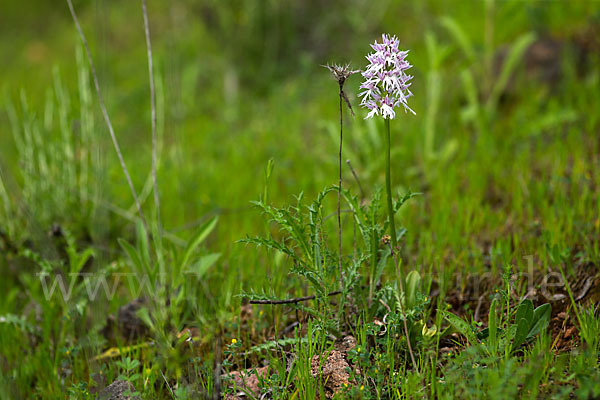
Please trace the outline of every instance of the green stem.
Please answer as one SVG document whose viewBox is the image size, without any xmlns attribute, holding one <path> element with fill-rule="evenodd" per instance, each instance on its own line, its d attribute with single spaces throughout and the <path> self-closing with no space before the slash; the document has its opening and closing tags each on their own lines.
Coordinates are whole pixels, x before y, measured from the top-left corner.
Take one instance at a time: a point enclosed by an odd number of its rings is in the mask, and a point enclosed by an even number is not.
<svg viewBox="0 0 600 400">
<path fill-rule="evenodd" d="M 391 187 L 391 143 L 390 126 L 390 122 L 389 118 L 385 119 L 386 131 L 386 142 L 387 146 L 386 163 L 386 185 L 387 199 L 390 229 L 391 241 L 393 249 L 397 249 L 397 240 L 395 226 L 393 205 Z"/>
<path fill-rule="evenodd" d="M 371 306 L 374 293 L 375 281 L 375 277 L 377 266 L 377 258 L 378 240 L 376 236 L 376 231 L 375 227 L 376 223 L 376 213 L 374 209 L 371 218 L 372 229 L 371 246 L 371 270 L 369 282 L 369 292 L 368 305 Z"/>
</svg>

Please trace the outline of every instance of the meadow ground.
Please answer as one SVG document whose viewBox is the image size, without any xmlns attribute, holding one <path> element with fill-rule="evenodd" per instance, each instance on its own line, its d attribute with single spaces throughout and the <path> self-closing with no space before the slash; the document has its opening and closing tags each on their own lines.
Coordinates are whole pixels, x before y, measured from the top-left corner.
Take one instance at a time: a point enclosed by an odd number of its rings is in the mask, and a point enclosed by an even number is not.
<svg viewBox="0 0 600 400">
<path fill-rule="evenodd" d="M 247 398 L 313 399 L 318 398 L 600 398 L 600 3 L 596 1 L 413 1 L 409 2 L 327 1 L 148 1 L 149 32 L 152 40 L 154 91 L 150 91 L 142 2 L 75 2 L 74 7 L 89 44 L 101 93 L 142 212 L 137 207 L 101 110 L 89 60 L 66 3 L 29 0 L 0 5 L 2 99 L 0 116 L 0 398 L 89 399 L 122 391 L 144 399 Z M 362 74 L 349 75 L 343 86 L 355 118 L 340 97 L 338 84 L 324 64 L 338 63 L 365 70 L 372 43 L 386 33 L 397 35 L 412 67 L 409 105 L 416 115 L 396 109 L 389 148 L 383 118 L 364 119 L 368 111 L 360 106 Z M 386 171 L 391 171 L 391 191 L 396 237 L 391 237 Z M 340 106 L 343 114 L 343 147 L 340 155 Z M 155 150 L 156 188 L 152 171 Z"/>
</svg>

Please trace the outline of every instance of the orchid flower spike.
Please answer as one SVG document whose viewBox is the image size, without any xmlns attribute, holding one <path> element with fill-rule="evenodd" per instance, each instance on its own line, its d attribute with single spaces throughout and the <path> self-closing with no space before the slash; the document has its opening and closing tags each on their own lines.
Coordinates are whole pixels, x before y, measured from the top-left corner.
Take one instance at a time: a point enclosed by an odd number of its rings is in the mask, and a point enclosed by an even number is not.
<svg viewBox="0 0 600 400">
<path fill-rule="evenodd" d="M 358 95 L 362 97 L 361 106 L 368 108 L 370 111 L 365 119 L 371 118 L 375 115 L 380 115 L 385 119 L 395 119 L 394 109 L 402 105 L 406 111 L 416 114 L 407 104 L 407 99 L 413 95 L 409 89 L 411 76 L 407 75 L 405 71 L 412 67 L 406 59 L 408 52 L 399 50 L 399 42 L 398 37 L 382 34 L 382 43 L 375 42 L 371 46 L 374 52 L 365 57 L 370 63 L 362 74 L 365 79 L 360 88 L 365 90 Z"/>
</svg>

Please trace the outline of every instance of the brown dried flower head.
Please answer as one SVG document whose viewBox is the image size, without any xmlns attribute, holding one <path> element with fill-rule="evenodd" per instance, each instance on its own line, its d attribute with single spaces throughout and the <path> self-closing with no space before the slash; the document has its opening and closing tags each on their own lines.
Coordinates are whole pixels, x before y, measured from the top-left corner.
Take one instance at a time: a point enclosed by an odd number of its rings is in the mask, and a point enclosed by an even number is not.
<svg viewBox="0 0 600 400">
<path fill-rule="evenodd" d="M 354 112 L 350 102 L 343 90 L 343 86 L 347 78 L 354 74 L 361 72 L 360 70 L 352 70 L 349 64 L 342 65 L 336 64 L 321 65 L 328 69 L 339 84 L 340 97 L 344 99 L 353 117 L 354 117 Z"/>
<path fill-rule="evenodd" d="M 360 70 L 353 70 L 350 68 L 350 64 L 341 65 L 337 64 L 328 64 L 322 66 L 327 68 L 332 74 L 337 81 L 341 88 L 342 87 L 346 79 L 352 75 L 361 72 Z"/>
</svg>

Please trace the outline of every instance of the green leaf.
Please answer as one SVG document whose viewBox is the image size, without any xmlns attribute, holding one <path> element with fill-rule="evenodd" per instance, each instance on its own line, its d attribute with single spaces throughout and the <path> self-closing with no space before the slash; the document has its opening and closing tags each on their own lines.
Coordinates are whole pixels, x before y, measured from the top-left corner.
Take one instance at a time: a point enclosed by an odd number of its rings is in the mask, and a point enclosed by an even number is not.
<svg viewBox="0 0 600 400">
<path fill-rule="evenodd" d="M 441 25 L 446 28 L 456 42 L 463 51 L 465 55 L 470 62 L 475 62 L 475 52 L 472 44 L 470 40 L 464 31 L 457 22 L 453 19 L 449 17 L 442 17 L 440 20 Z"/>
<path fill-rule="evenodd" d="M 502 67 L 500 74 L 493 88 L 487 103 L 486 105 L 488 112 L 493 111 L 496 107 L 497 102 L 500 96 L 505 89 L 512 74 L 526 50 L 535 39 L 535 34 L 530 32 L 523 35 L 516 40 L 514 45 L 511 48 Z"/>
<path fill-rule="evenodd" d="M 512 345 L 511 352 L 513 352 L 519 348 L 523 343 L 527 337 L 529 331 L 530 321 L 524 318 L 520 318 L 517 323 L 516 330 Z"/>
<path fill-rule="evenodd" d="M 406 202 L 414 197 L 420 196 L 423 194 L 419 192 L 414 193 L 409 191 L 403 195 L 402 196 L 400 192 L 397 193 L 398 201 L 394 201 L 394 214 L 396 214 L 399 210 Z"/>
<path fill-rule="evenodd" d="M 517 310 L 515 317 L 515 323 L 518 324 L 521 319 L 525 319 L 529 325 L 531 324 L 533 319 L 534 313 L 534 308 L 533 303 L 528 299 L 524 299 L 520 304 Z"/>
<path fill-rule="evenodd" d="M 141 222 L 138 222 L 137 227 L 136 225 L 137 230 L 138 246 L 139 254 L 146 266 L 147 265 L 151 265 L 151 257 L 150 244 L 148 239 L 148 235 L 144 226 Z"/>
<path fill-rule="evenodd" d="M 318 293 L 322 296 L 325 296 L 325 291 L 323 287 L 317 279 L 310 274 L 306 273 L 308 274 L 303 275 L 313 284 L 313 286 Z"/>
<path fill-rule="evenodd" d="M 155 331 L 156 329 L 155 325 L 153 321 L 147 308 L 146 307 L 142 307 L 136 313 L 139 318 L 149 327 L 151 331 Z"/>
<path fill-rule="evenodd" d="M 299 263 L 304 265 L 305 264 L 304 260 L 297 256 L 293 249 L 287 246 L 283 243 L 280 243 L 272 239 L 268 239 L 257 237 L 255 238 L 250 238 L 242 239 L 238 241 L 239 243 L 252 244 L 258 247 L 263 246 L 269 249 L 277 250 L 277 251 L 288 256 Z"/>
<path fill-rule="evenodd" d="M 431 338 L 432 337 L 436 335 L 438 331 L 437 328 L 437 326 L 435 324 L 430 327 L 432 328 L 428 328 L 425 323 L 422 322 L 422 329 L 421 333 L 423 336 Z"/>
<path fill-rule="evenodd" d="M 467 99 L 467 104 L 461 111 L 461 119 L 468 122 L 473 121 L 480 132 L 483 132 L 483 126 L 480 113 L 480 101 L 478 95 L 478 91 L 472 71 L 465 69 L 460 74 L 464 89 L 465 95 Z"/>
<path fill-rule="evenodd" d="M 546 329 L 550 321 L 551 315 L 551 306 L 548 302 L 534 309 L 533 316 L 530 326 L 531 328 L 527 336 L 528 338 L 534 336 L 538 334 L 542 331 Z"/>
<path fill-rule="evenodd" d="M 471 344 L 475 344 L 478 343 L 477 339 L 468 323 L 459 317 L 449 312 L 440 310 L 443 316 L 457 331 L 468 339 Z"/>
<path fill-rule="evenodd" d="M 197 279 L 203 277 L 206 273 L 215 263 L 219 259 L 221 255 L 220 253 L 213 253 L 201 257 L 194 263 L 190 267 L 186 272 L 193 273 Z"/>
<path fill-rule="evenodd" d="M 123 249 L 127 254 L 130 259 L 134 265 L 134 266 L 138 273 L 145 272 L 146 269 L 142 260 L 137 250 L 129 243 L 123 239 L 119 238 L 118 242 Z"/>
<path fill-rule="evenodd" d="M 267 351 L 276 348 L 285 346 L 294 345 L 300 343 L 308 343 L 308 340 L 305 338 L 298 338 L 292 337 L 294 338 L 287 338 L 276 340 L 269 341 L 255 346 L 251 347 L 248 353 L 259 353 L 263 351 Z"/>
<path fill-rule="evenodd" d="M 412 309 L 415 305 L 417 301 L 417 296 L 421 281 L 420 274 L 416 271 L 413 270 L 408 273 L 406 277 L 406 296 L 405 298 L 406 302 L 406 306 L 408 310 Z"/>
<path fill-rule="evenodd" d="M 77 255 L 75 263 L 75 265 L 72 265 L 73 271 L 71 272 L 78 273 L 82 270 L 82 269 L 88 260 L 95 255 L 94 250 L 91 248 L 87 248 L 86 250 L 81 253 Z"/>
<path fill-rule="evenodd" d="M 214 229 L 218 221 L 218 217 L 213 217 L 199 228 L 195 235 L 191 239 L 188 243 L 180 264 L 180 270 L 186 266 L 189 260 L 193 253 L 196 249 L 208 236 Z"/>
<path fill-rule="evenodd" d="M 494 352 L 496 347 L 497 329 L 497 311 L 496 313 L 497 305 L 497 300 L 498 299 L 494 298 L 490 306 L 489 315 L 488 314 L 489 342 L 490 346 Z"/>
</svg>

